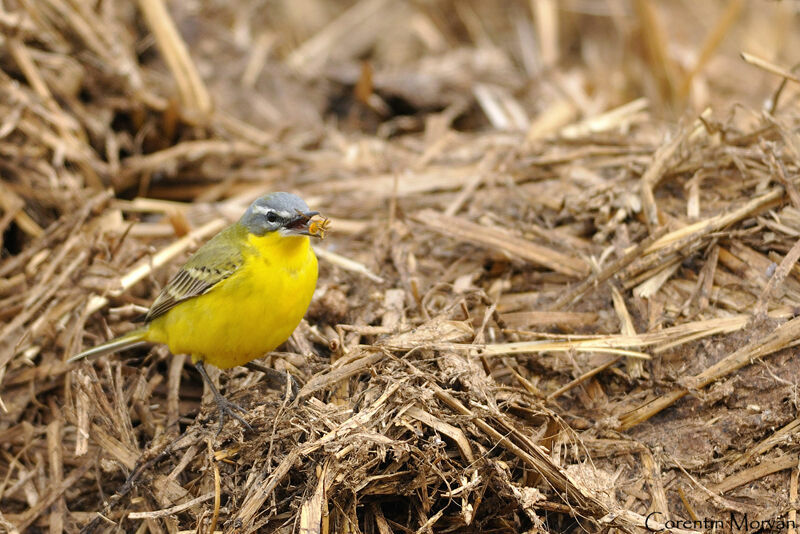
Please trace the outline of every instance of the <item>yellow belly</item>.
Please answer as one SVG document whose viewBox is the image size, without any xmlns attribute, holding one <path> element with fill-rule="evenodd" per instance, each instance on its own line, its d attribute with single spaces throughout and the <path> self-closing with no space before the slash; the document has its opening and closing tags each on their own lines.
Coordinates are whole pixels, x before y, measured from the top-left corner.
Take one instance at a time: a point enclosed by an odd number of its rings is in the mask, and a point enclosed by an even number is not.
<svg viewBox="0 0 800 534">
<path fill-rule="evenodd" d="M 302 319 L 310 303 L 317 282 L 317 260 L 306 238 L 278 238 L 299 242 L 277 244 L 269 242 L 260 243 L 258 238 L 252 238 L 255 254 L 246 255 L 245 262 L 239 270 L 207 293 L 178 304 L 166 314 L 150 323 L 147 336 L 150 341 L 165 343 L 173 354 L 191 354 L 194 361 L 201 360 L 223 369 L 241 365 L 272 351 L 287 339 Z"/>
</svg>

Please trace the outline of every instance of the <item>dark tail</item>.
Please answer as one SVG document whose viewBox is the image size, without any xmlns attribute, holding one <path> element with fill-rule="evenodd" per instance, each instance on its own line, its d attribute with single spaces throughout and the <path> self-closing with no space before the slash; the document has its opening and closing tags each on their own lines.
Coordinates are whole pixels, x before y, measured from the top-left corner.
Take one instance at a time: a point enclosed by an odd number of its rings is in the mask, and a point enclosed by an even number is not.
<svg viewBox="0 0 800 534">
<path fill-rule="evenodd" d="M 87 357 L 104 355 L 132 347 L 145 342 L 146 329 L 142 328 L 131 332 L 102 344 L 91 348 L 69 358 L 68 362 L 73 362 L 81 359 Z"/>
</svg>

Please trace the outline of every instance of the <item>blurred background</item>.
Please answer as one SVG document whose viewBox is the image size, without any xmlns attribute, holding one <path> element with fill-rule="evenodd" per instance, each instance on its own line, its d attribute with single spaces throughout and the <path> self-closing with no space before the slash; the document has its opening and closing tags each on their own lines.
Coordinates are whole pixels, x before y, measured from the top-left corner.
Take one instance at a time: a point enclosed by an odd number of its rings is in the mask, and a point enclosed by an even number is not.
<svg viewBox="0 0 800 534">
<path fill-rule="evenodd" d="M 175 3 L 176 17 L 204 78 L 209 80 L 219 107 L 237 111 L 263 127 L 311 127 L 334 117 L 347 129 L 360 129 L 385 136 L 423 129 L 422 117 L 449 109 L 457 130 L 488 129 L 527 131 L 537 122 L 545 133 L 558 133 L 557 125 L 612 109 L 644 96 L 661 117 L 674 119 L 685 113 L 736 102 L 757 107 L 764 104 L 780 81 L 744 63 L 741 52 L 790 68 L 796 64 L 796 2 L 572 1 L 541 0 L 492 2 L 446 1 L 391 2 L 374 0 L 352 3 L 303 0 L 241 4 L 200 2 Z M 354 99 L 373 111 L 352 108 Z"/>
<path fill-rule="evenodd" d="M 302 0 L 294 2 L 235 3 L 189 2 L 173 5 L 178 22 L 204 77 L 219 96 L 219 107 L 238 111 L 264 127 L 314 125 L 327 118 L 352 119 L 350 102 L 355 99 L 371 107 L 374 115 L 362 124 L 344 121 L 346 126 L 377 130 L 376 121 L 385 136 L 423 127 L 413 120 L 461 104 L 461 111 L 452 110 L 458 130 L 483 129 L 526 130 L 546 116 L 591 116 L 644 96 L 662 116 L 674 118 L 686 112 L 735 102 L 755 106 L 762 105 L 779 82 L 748 65 L 741 58 L 742 51 L 790 69 L 795 63 L 797 2 L 569 1 L 542 0 L 493 2 L 445 1 L 392 2 L 388 1 L 337 2 Z M 235 96 L 250 88 L 245 107 Z"/>
<path fill-rule="evenodd" d="M 722 118 L 738 103 L 756 110 L 768 105 L 781 79 L 741 59 L 742 52 L 788 70 L 798 62 L 797 2 L 597 0 L 542 0 L 493 2 L 364 0 L 357 2 L 311 0 L 250 2 L 196 1 L 157 3 L 102 2 L 77 6 L 65 0 L 10 3 L 3 19 L 7 43 L 1 59 L 6 83 L 17 80 L 24 86 L 5 90 L 5 134 L 40 135 L 35 128 L 17 133 L 9 119 L 19 114 L 19 103 L 29 91 L 42 99 L 55 128 L 72 132 L 75 145 L 65 149 L 40 141 L 60 161 L 91 167 L 88 177 L 56 164 L 46 185 L 72 191 L 71 185 L 113 186 L 118 193 L 187 200 L 198 198 L 203 182 L 225 180 L 227 187 L 204 192 L 203 200 L 232 194 L 248 182 L 296 180 L 312 168 L 319 180 L 331 177 L 322 161 L 302 161 L 307 148 L 320 146 L 356 171 L 364 155 L 342 148 L 359 133 L 383 139 L 409 134 L 429 148 L 444 135 L 486 131 L 526 133 L 526 151 L 536 153 L 540 140 L 584 135 L 575 124 L 620 107 L 614 120 L 637 121 L 647 109 L 648 120 L 673 122 L 711 106 Z M 153 159 L 145 169 L 137 158 L 180 142 L 217 135 L 269 147 L 276 157 L 259 160 L 258 167 L 231 165 L 236 149 L 204 151 L 195 146 L 190 157 Z M 17 185 L 38 183 L 43 170 L 23 163 L 26 173 L 8 167 L 4 179 Z M 797 84 L 787 85 L 781 106 L 796 106 Z M 403 166 L 389 154 L 381 154 L 379 165 Z M 160 30 L 170 15 L 178 34 Z M 301 152 L 293 163 L 283 157 L 283 150 Z"/>
</svg>

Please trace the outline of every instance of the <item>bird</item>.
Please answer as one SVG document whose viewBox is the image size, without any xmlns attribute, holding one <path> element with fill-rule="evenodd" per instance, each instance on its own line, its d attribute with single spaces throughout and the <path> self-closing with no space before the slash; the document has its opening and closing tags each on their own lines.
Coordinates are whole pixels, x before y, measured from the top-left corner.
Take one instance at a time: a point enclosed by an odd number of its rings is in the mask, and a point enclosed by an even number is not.
<svg viewBox="0 0 800 534">
<path fill-rule="evenodd" d="M 285 192 L 275 192 L 258 197 L 237 221 L 219 232 L 195 252 L 167 283 L 142 318 L 144 325 L 114 339 L 74 355 L 69 361 L 112 353 L 145 343 L 164 343 L 172 354 L 187 354 L 213 394 L 219 413 L 219 432 L 223 427 L 226 414 L 236 419 L 249 429 L 250 425 L 235 412 L 247 413 L 244 409 L 224 397 L 213 384 L 205 368 L 206 363 L 224 370 L 245 364 L 271 351 L 287 340 L 303 318 L 311 302 L 318 278 L 318 262 L 310 243 L 310 237 L 324 238 L 330 221 L 309 208 L 299 196 Z"/>
</svg>

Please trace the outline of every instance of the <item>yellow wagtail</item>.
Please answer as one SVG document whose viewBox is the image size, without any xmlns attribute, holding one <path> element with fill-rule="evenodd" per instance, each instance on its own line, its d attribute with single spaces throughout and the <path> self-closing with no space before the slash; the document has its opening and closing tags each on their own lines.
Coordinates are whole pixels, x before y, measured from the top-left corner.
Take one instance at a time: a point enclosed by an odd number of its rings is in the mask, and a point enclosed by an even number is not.
<svg viewBox="0 0 800 534">
<path fill-rule="evenodd" d="M 205 362 L 223 369 L 245 364 L 273 350 L 288 338 L 304 316 L 315 289 L 318 273 L 317 259 L 310 245 L 308 236 L 323 238 L 328 226 L 328 220 L 311 221 L 319 212 L 311 211 L 303 200 L 293 194 L 278 192 L 260 197 L 251 204 L 239 221 L 221 231 L 193 254 L 162 290 L 144 317 L 145 325 L 127 334 L 73 356 L 69 362 L 90 356 L 107 354 L 146 342 L 165 343 L 173 354 L 188 354 L 213 393 L 220 413 L 220 430 L 227 414 L 250 427 L 234 410 L 245 412 L 242 408 L 222 396 L 211 381 L 204 367 Z"/>
</svg>

